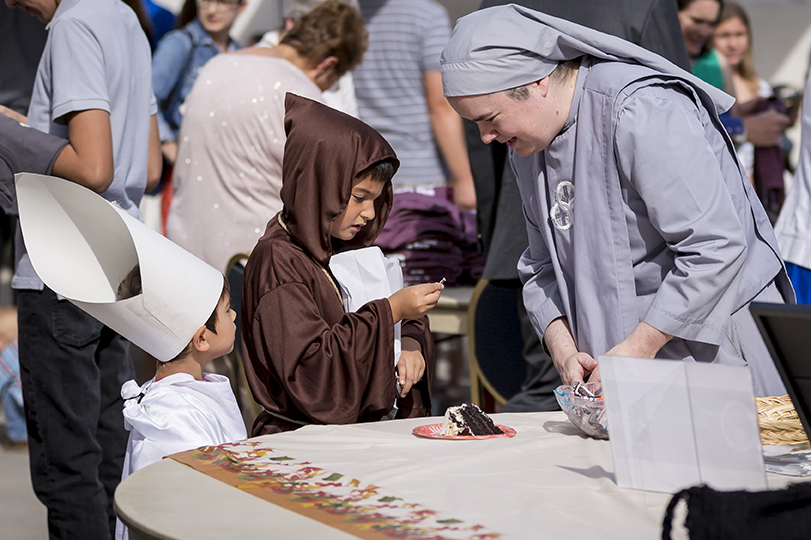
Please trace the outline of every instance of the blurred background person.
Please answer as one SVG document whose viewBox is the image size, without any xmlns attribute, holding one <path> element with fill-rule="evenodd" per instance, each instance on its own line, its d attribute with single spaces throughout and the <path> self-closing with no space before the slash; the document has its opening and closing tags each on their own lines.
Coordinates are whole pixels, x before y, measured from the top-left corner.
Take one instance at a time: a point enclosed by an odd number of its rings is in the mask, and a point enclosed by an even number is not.
<svg viewBox="0 0 811 540">
<path fill-rule="evenodd" d="M 154 51 L 157 45 L 162 38 L 175 27 L 175 15 L 167 9 L 155 3 L 151 0 L 143 0 L 143 4 L 152 26 L 152 35 L 148 36 L 150 40 L 150 45 Z"/>
<path fill-rule="evenodd" d="M 402 164 L 394 181 L 395 193 L 401 189 L 422 186 L 440 187 L 449 186 L 453 188 L 453 200 L 461 210 L 475 209 L 475 194 L 466 149 L 461 118 L 452 109 L 443 95 L 439 67 L 439 55 L 449 40 L 451 27 L 447 12 L 443 6 L 432 0 L 360 0 L 361 13 L 369 31 L 369 50 L 355 75 L 355 85 L 361 119 L 381 133 L 394 148 Z"/>
<path fill-rule="evenodd" d="M 245 0 L 185 0 L 176 20 L 176 29 L 168 33 L 158 43 L 152 59 L 152 73 L 153 89 L 159 106 L 158 123 L 163 159 L 162 181 L 160 187 L 160 200 L 147 195 L 146 200 L 154 203 L 144 205 L 145 220 L 151 227 L 164 232 L 173 193 L 172 184 L 172 173 L 178 149 L 177 138 L 183 115 L 183 105 L 203 65 L 220 52 L 235 51 L 241 47 L 228 34 L 236 18 L 245 8 Z"/>
<path fill-rule="evenodd" d="M 713 36 L 721 18 L 725 0 L 678 0 L 678 14 L 686 49 L 690 57 L 693 74 L 708 83 L 729 93 L 734 93 L 733 70 L 726 57 L 713 48 Z M 740 98 L 734 107 L 719 117 L 738 149 L 745 143 L 751 143 L 752 148 L 774 148 L 781 144 L 784 132 L 792 120 L 777 105 L 771 106 L 756 99 L 742 105 Z M 782 166 L 770 166 L 770 162 L 782 162 L 777 153 L 771 151 L 762 153 L 770 156 L 761 158 L 762 169 L 772 173 L 765 173 L 760 183 L 763 187 L 758 194 L 767 210 L 770 219 L 773 224 L 782 201 L 782 172 L 773 173 Z M 746 14 L 741 11 L 727 11 L 727 19 Z M 752 167 L 755 159 L 745 156 L 747 151 L 744 147 L 744 157 Z"/>
<path fill-rule="evenodd" d="M 178 156 L 173 176 L 174 194 L 167 224 L 167 237 L 223 272 L 234 254 L 250 252 L 265 229 L 267 223 L 282 207 L 280 196 L 283 148 L 285 143 L 284 116 L 284 94 L 290 92 L 320 101 L 321 93 L 360 62 L 368 42 L 362 19 L 355 9 L 337 0 L 327 0 L 297 21 L 285 35 L 278 46 L 272 48 L 256 46 L 215 57 L 203 68 L 186 102 L 186 111 L 180 133 Z"/>
<path fill-rule="evenodd" d="M 322 93 L 322 99 L 325 104 L 358 118 L 358 108 L 355 90 L 353 73 L 349 70 L 332 86 Z M 289 31 L 297 20 L 323 2 L 325 0 L 293 0 L 285 12 L 283 26 L 279 29 L 266 32 L 256 45 L 268 47 L 275 47 L 287 31 Z M 340 0 L 358 10 L 359 6 L 357 0 Z"/>
<path fill-rule="evenodd" d="M 786 107 L 774 93 L 770 84 L 758 76 L 754 66 L 751 27 L 748 15 L 742 6 L 734 2 L 726 0 L 721 11 L 720 18 L 713 35 L 713 48 L 729 68 L 729 76 L 723 89 L 736 98 L 736 106 L 732 114 L 742 117 L 745 125 L 748 118 L 759 113 L 774 117 L 778 131 L 771 136 L 771 140 L 759 141 L 758 147 L 749 139 L 736 145 L 738 156 L 744 166 L 771 221 L 775 223 L 784 199 L 784 173 L 786 169 L 787 157 L 782 148 L 784 133 L 790 122 Z"/>
<path fill-rule="evenodd" d="M 677 0 L 679 22 L 681 27 L 685 46 L 690 59 L 692 72 L 701 79 L 720 89 L 724 89 L 724 69 L 719 58 L 711 46 L 711 41 L 715 27 L 719 19 L 723 0 Z"/>
<path fill-rule="evenodd" d="M 219 53 L 238 49 L 239 45 L 229 37 L 229 33 L 236 18 L 245 8 L 245 0 L 186 0 L 177 19 L 178 29 L 168 33 L 158 44 L 152 59 L 152 72 L 153 88 L 159 107 L 158 121 L 162 152 L 168 164 L 173 165 L 177 154 L 177 134 L 182 121 L 181 107 L 192 88 L 199 71 L 206 62 Z"/>
</svg>

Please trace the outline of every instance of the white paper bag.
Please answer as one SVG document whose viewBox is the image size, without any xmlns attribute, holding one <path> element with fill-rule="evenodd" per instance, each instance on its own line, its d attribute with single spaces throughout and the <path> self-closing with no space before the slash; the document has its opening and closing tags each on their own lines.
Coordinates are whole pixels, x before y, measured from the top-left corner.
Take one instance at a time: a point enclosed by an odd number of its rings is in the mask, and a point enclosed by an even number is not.
<svg viewBox="0 0 811 540">
<path fill-rule="evenodd" d="M 330 260 L 330 269 L 339 283 L 344 303 L 345 312 L 354 312 L 362 306 L 371 301 L 386 298 L 403 287 L 403 279 L 402 270 L 397 260 L 385 257 L 379 247 L 371 247 L 343 252 L 332 256 Z M 401 323 L 395 324 L 394 362 L 396 367 L 399 360 L 401 351 Z"/>
</svg>

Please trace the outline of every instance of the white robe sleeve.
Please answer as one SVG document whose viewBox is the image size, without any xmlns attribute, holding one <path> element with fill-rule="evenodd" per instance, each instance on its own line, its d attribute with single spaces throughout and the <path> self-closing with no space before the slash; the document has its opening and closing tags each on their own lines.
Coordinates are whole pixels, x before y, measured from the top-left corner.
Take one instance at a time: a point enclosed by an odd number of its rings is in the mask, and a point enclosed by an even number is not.
<svg viewBox="0 0 811 540">
<path fill-rule="evenodd" d="M 629 227 L 636 226 L 645 248 L 632 253 L 638 287 L 648 278 L 654 282 L 661 282 L 642 320 L 663 332 L 683 338 L 714 343 L 719 341 L 733 307 L 747 249 L 745 233 L 728 189 L 716 153 L 724 149 L 713 148 L 706 136 L 699 109 L 687 95 L 669 88 L 650 87 L 626 99 L 620 112 L 615 138 L 615 149 L 621 179 L 637 192 L 643 208 L 630 208 L 633 218 L 629 220 Z M 664 252 L 670 265 L 649 265 L 648 269 L 640 271 L 641 265 Z M 633 194 L 628 194 L 626 201 L 633 199 Z"/>
<path fill-rule="evenodd" d="M 148 389 L 140 404 L 135 400 L 125 402 L 124 417 L 130 436 L 128 447 L 129 465 L 126 475 L 158 461 L 169 455 L 208 445 L 217 445 L 246 438 L 245 426 L 227 379 L 221 376 L 206 374 L 206 382 L 196 381 L 184 374 L 176 374 Z"/>
<path fill-rule="evenodd" d="M 226 439 L 216 419 L 206 414 L 194 400 L 189 400 L 181 394 L 176 394 L 165 400 L 146 405 L 147 413 L 152 422 L 148 432 L 141 424 L 140 428 L 147 432 L 147 436 L 135 429 L 131 432 L 133 451 L 131 458 L 131 471 L 136 471 L 146 466 L 161 460 L 166 456 L 207 445 L 220 444 Z"/>
</svg>

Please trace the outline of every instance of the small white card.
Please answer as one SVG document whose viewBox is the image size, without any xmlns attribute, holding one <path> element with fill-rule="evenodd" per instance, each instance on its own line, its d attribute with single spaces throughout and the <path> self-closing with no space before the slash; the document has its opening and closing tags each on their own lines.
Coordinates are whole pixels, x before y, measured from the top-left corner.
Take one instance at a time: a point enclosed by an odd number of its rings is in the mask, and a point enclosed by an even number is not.
<svg viewBox="0 0 811 540">
<path fill-rule="evenodd" d="M 706 484 L 718 490 L 763 490 L 767 488 L 751 374 L 747 368 L 700 363 L 601 356 L 599 363 L 617 483 L 619 487 L 670 493 L 695 485 Z"/>
</svg>

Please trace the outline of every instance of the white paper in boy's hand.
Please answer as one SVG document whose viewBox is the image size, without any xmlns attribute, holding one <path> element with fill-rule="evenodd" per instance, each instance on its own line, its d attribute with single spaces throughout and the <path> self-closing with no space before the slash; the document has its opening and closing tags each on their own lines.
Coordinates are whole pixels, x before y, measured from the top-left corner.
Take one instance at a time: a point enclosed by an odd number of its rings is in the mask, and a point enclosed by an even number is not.
<svg viewBox="0 0 811 540">
<path fill-rule="evenodd" d="M 364 305 L 371 301 L 386 298 L 403 287 L 403 279 L 402 270 L 398 261 L 384 256 L 380 248 L 373 246 L 366 248 L 346 251 L 332 256 L 330 260 L 330 269 L 339 283 L 344 303 L 345 312 L 354 312 Z M 399 361 L 401 349 L 401 323 L 395 325 L 394 359 L 395 367 Z"/>
<path fill-rule="evenodd" d="M 608 427 L 617 483 L 621 487 L 671 493 L 687 487 L 703 483 L 720 490 L 766 490 L 766 482 L 751 374 L 747 368 L 701 363 L 601 356 L 598 360 L 608 419 Z"/>
</svg>

